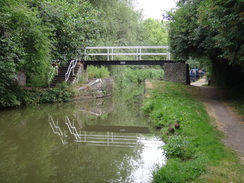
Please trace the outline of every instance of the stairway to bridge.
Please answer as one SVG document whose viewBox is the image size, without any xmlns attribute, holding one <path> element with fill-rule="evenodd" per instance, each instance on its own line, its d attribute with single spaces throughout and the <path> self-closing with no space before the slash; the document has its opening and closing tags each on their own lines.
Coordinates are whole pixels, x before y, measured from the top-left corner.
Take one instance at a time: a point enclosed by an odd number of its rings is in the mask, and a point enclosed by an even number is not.
<svg viewBox="0 0 244 183">
<path fill-rule="evenodd" d="M 51 83 L 50 82 L 50 87 L 52 88 L 56 86 L 56 85 L 61 83 L 64 82 L 65 82 L 65 75 L 67 73 L 69 66 L 68 64 L 67 66 L 63 66 L 58 68 L 58 72 L 57 73 L 54 77 Z M 70 84 L 76 79 L 76 75 L 79 69 L 79 67 L 77 64 L 74 68 L 74 73 L 75 74 L 71 73 L 67 81 L 66 82 L 66 83 Z"/>
</svg>

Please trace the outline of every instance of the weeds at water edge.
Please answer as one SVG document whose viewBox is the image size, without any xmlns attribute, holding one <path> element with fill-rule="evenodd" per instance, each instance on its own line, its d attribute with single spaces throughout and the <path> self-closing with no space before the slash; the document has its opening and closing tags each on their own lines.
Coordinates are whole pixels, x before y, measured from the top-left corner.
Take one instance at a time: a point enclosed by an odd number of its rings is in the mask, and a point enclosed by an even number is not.
<svg viewBox="0 0 244 183">
<path fill-rule="evenodd" d="M 153 86 L 157 86 L 154 90 L 150 91 L 150 98 L 146 99 L 142 108 L 145 113 L 150 117 L 151 121 L 156 127 L 161 129 L 162 137 L 166 143 L 164 147 L 165 153 L 168 159 L 166 165 L 153 174 L 154 178 L 154 183 L 161 182 L 171 183 L 198 182 L 217 182 L 213 175 L 216 174 L 218 178 L 216 180 L 224 180 L 224 182 L 244 182 L 244 177 L 239 172 L 244 171 L 244 167 L 237 162 L 237 156 L 225 147 L 221 142 L 222 134 L 213 126 L 203 104 L 193 98 L 191 94 L 196 95 L 196 88 L 194 87 L 168 82 L 154 81 Z M 169 127 L 173 127 L 177 120 L 180 121 L 180 128 L 168 133 Z"/>
</svg>

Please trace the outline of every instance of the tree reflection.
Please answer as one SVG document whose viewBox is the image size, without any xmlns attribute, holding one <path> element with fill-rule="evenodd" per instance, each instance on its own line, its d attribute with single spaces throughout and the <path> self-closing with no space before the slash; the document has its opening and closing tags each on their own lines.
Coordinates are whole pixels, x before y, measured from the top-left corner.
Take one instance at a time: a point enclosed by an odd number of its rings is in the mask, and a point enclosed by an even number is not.
<svg viewBox="0 0 244 183">
<path fill-rule="evenodd" d="M 68 183 L 79 182 L 133 182 L 133 177 L 130 176 L 136 167 L 134 162 L 140 162 L 143 149 L 142 145 L 135 146 L 134 148 L 128 147 L 92 146 L 86 143 L 77 143 L 75 136 L 70 134 L 67 124 L 65 123 L 66 115 L 70 118 L 72 126 L 76 127 L 78 134 L 83 133 L 86 128 L 91 135 L 98 133 L 87 129 L 96 125 L 103 127 L 112 127 L 113 131 L 120 130 L 120 127 L 149 127 L 139 109 L 138 101 L 141 101 L 137 98 L 126 97 L 124 98 L 110 98 L 89 102 L 76 102 L 61 104 L 46 104 L 0 111 L 1 118 L 0 121 L 0 154 L 1 158 L 0 165 L 0 182 L 6 183 L 11 182 L 25 183 L 30 182 L 40 183 L 47 182 L 64 182 Z M 53 130 L 48 121 L 50 114 L 54 120 L 54 124 L 60 128 L 59 133 L 62 132 L 64 143 L 60 140 L 60 136 Z M 100 131 L 99 134 L 107 134 L 107 132 Z M 109 132 L 109 138 L 112 138 L 112 132 Z M 92 115 L 93 112 L 100 115 Z M 73 125 L 73 118 L 75 121 Z M 126 135 L 133 136 L 132 134 Z"/>
</svg>

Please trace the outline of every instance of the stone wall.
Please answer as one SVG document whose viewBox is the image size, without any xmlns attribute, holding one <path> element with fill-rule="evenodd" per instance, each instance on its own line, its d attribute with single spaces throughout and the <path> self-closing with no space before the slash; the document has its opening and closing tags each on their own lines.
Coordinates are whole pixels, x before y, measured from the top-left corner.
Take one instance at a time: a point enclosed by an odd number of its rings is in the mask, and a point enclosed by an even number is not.
<svg viewBox="0 0 244 183">
<path fill-rule="evenodd" d="M 76 74 L 76 77 L 72 83 L 73 84 L 75 84 L 81 82 L 88 82 L 88 77 L 87 68 L 85 68 L 84 64 L 82 62 L 78 62 L 77 64 L 78 70 Z"/>
<path fill-rule="evenodd" d="M 164 79 L 165 81 L 169 81 L 176 82 L 184 84 L 190 84 L 189 72 L 189 68 L 188 64 L 182 63 L 168 63 L 164 65 L 164 70 L 165 74 L 164 75 Z"/>
<path fill-rule="evenodd" d="M 17 82 L 19 86 L 25 87 L 26 85 L 26 75 L 25 71 L 18 71 L 17 74 Z"/>
<path fill-rule="evenodd" d="M 111 78 L 102 78 L 98 79 L 95 79 L 91 81 L 87 84 L 86 85 L 79 88 L 78 89 L 78 96 L 75 98 L 84 99 L 95 98 L 99 98 L 106 97 L 112 95 L 113 88 L 114 82 L 115 81 Z"/>
</svg>

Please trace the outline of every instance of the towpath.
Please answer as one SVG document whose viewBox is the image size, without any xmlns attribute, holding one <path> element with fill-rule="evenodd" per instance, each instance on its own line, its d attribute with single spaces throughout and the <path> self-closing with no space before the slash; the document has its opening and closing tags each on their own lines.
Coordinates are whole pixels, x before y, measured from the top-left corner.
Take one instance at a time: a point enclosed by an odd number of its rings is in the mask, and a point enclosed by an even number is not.
<svg viewBox="0 0 244 183">
<path fill-rule="evenodd" d="M 207 82 L 203 79 L 198 80 L 198 81 L 190 84 L 200 88 L 202 99 L 210 116 L 214 118 L 217 126 L 219 130 L 223 131 L 225 135 L 223 139 L 222 138 L 223 143 L 236 151 L 240 155 L 240 159 L 243 165 L 244 163 L 244 122 L 239 115 L 235 112 L 233 108 L 231 108 L 229 104 L 228 106 L 227 100 L 223 92 L 223 91 L 216 87 L 212 86 L 209 86 L 203 85 Z"/>
</svg>

